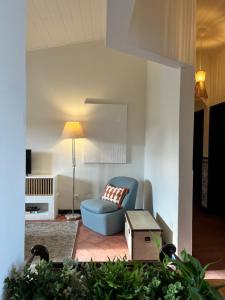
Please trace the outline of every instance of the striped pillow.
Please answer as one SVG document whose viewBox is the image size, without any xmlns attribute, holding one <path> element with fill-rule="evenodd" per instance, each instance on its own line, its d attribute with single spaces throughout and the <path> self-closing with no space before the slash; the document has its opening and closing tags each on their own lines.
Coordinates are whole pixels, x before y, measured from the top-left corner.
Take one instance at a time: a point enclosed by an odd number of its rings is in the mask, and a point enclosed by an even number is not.
<svg viewBox="0 0 225 300">
<path fill-rule="evenodd" d="M 102 197 L 103 200 L 107 200 L 112 202 L 114 203 L 119 207 L 117 208 L 121 208 L 121 205 L 123 200 L 125 196 L 128 192 L 129 190 L 127 188 L 115 187 L 111 185 L 106 185 L 104 193 Z"/>
</svg>

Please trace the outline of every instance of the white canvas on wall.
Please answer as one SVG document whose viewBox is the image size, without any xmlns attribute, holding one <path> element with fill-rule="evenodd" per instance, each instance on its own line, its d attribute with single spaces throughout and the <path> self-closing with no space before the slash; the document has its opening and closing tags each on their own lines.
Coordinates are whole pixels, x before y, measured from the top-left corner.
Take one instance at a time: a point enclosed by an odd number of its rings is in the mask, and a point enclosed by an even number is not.
<svg viewBox="0 0 225 300">
<path fill-rule="evenodd" d="M 85 103 L 85 109 L 86 113 L 85 120 L 85 133 L 86 137 L 84 147 L 84 163 L 126 163 L 126 154 L 127 124 L 127 104 L 105 104 Z"/>
</svg>

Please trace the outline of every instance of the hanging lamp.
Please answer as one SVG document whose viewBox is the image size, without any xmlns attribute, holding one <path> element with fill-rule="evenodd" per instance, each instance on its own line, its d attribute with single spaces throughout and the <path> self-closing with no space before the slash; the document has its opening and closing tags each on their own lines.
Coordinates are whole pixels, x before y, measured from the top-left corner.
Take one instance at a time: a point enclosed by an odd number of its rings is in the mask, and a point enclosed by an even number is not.
<svg viewBox="0 0 225 300">
<path fill-rule="evenodd" d="M 200 68 L 199 70 L 195 72 L 195 99 L 198 100 L 204 100 L 208 99 L 208 96 L 205 83 L 206 77 L 206 71 L 202 69 L 202 50 L 203 42 L 202 40 L 205 35 L 206 31 L 206 29 L 204 28 L 200 28 L 199 30 L 199 34 L 201 38 L 200 53 Z"/>
</svg>

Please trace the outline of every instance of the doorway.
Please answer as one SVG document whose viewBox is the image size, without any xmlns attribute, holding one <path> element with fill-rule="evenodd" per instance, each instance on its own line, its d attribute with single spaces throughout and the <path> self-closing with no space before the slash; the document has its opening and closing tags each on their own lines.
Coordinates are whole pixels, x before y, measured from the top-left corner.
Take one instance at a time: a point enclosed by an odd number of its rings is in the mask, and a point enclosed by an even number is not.
<svg viewBox="0 0 225 300">
<path fill-rule="evenodd" d="M 202 167 L 203 147 L 203 141 L 204 121 L 204 111 L 203 109 L 194 113 L 194 129 L 193 150 L 193 201 L 193 205 L 195 205 L 200 204 L 201 200 L 202 190 Z"/>
<path fill-rule="evenodd" d="M 225 138 L 225 103 L 221 103 L 211 107 L 210 110 L 209 136 L 209 143 L 208 176 L 208 196 L 207 207 L 209 211 L 225 219 Z"/>
<path fill-rule="evenodd" d="M 194 135 L 193 158 L 193 245 L 193 255 L 200 260 L 203 265 L 210 262 L 216 262 L 209 268 L 213 270 L 225 269 L 225 253 L 224 251 L 225 245 L 225 182 L 224 178 L 225 166 L 225 143 L 224 139 L 225 133 L 225 103 L 221 103 L 210 107 L 209 114 L 209 132 L 208 157 L 203 157 L 203 142 L 204 120 L 204 110 L 195 112 L 194 123 Z"/>
</svg>

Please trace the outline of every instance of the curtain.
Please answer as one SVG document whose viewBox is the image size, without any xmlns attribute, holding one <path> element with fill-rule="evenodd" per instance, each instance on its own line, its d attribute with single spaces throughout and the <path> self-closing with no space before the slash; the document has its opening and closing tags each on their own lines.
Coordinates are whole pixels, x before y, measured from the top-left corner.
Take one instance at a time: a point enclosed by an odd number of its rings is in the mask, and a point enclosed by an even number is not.
<svg viewBox="0 0 225 300">
<path fill-rule="evenodd" d="M 208 94 L 208 100 L 206 100 L 206 104 L 209 106 L 217 104 L 225 101 L 225 83 L 224 85 L 225 77 L 225 49 L 216 49 L 214 50 L 207 50 L 203 51 L 201 55 L 198 51 L 197 53 L 196 66 L 196 70 L 199 69 L 200 65 L 200 60 L 201 62 L 202 67 L 206 72 L 206 87 Z"/>
</svg>

